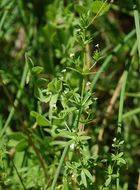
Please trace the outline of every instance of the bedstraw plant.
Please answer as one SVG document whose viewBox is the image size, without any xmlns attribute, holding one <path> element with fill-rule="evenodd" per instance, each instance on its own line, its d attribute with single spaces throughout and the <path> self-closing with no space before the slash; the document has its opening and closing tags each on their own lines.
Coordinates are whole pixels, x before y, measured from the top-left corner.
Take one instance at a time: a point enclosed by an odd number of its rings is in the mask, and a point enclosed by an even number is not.
<svg viewBox="0 0 140 190">
<path fill-rule="evenodd" d="M 139 152 L 137 147 L 139 146 L 138 135 L 135 131 L 139 129 L 139 107 L 131 110 L 131 106 L 139 106 L 138 99 L 140 95 L 135 91 L 139 89 L 138 72 L 138 66 L 140 52 L 139 41 L 139 37 L 140 27 L 139 22 L 138 3 L 133 3 L 130 11 L 128 7 L 121 7 L 115 2 L 106 0 L 102 1 L 84 0 L 66 2 L 62 0 L 29 2 L 17 1 L 1 0 L 0 8 L 1 12 L 0 27 L 0 41 L 3 45 L 3 53 L 0 57 L 3 60 L 0 72 L 0 84 L 4 97 L 0 105 L 4 108 L 0 108 L 3 112 L 0 116 L 0 189 L 15 190 L 15 189 L 70 190 L 90 190 L 94 189 L 105 190 L 123 190 L 140 188 L 137 184 L 138 174 L 138 160 Z M 117 20 L 117 11 L 128 14 L 134 22 L 134 26 L 127 33 L 123 32 Z M 3 63 L 12 62 L 11 69 Z M 136 174 L 134 183 L 128 181 L 133 179 L 133 174 Z M 136 156 L 135 162 L 132 156 Z M 7 107 L 3 106 L 7 103 Z"/>
</svg>

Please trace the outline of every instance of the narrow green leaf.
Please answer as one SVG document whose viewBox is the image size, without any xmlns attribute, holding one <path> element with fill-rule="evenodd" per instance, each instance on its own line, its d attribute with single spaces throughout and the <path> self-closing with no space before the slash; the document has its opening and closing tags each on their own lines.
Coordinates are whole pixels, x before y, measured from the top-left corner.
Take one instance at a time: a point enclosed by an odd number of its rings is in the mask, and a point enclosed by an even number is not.
<svg viewBox="0 0 140 190">
<path fill-rule="evenodd" d="M 54 91 L 55 87 L 55 81 L 51 81 L 48 85 L 48 90 L 50 91 Z"/>
<path fill-rule="evenodd" d="M 85 174 L 83 170 L 82 170 L 81 174 L 81 178 L 82 182 L 87 189 L 87 182 Z"/>
<path fill-rule="evenodd" d="M 120 163 L 125 164 L 126 164 L 126 161 L 122 158 L 118 158 L 118 166 Z"/>
<path fill-rule="evenodd" d="M 37 118 L 39 114 L 37 112 L 33 111 L 31 111 L 30 114 L 31 116 Z"/>
<path fill-rule="evenodd" d="M 86 169 L 84 169 L 84 172 L 86 175 L 91 181 L 92 183 L 93 181 L 93 177 L 90 172 Z"/>
<path fill-rule="evenodd" d="M 91 92 L 87 92 L 84 98 L 83 97 L 82 106 L 84 106 L 91 96 L 92 93 Z"/>
<path fill-rule="evenodd" d="M 51 145 L 59 145 L 64 146 L 68 143 L 65 141 L 54 141 L 49 144 Z"/>
<path fill-rule="evenodd" d="M 74 68 L 70 67 L 66 67 L 66 68 L 76 72 L 80 74 L 81 76 L 82 74 L 82 72 Z"/>
<path fill-rule="evenodd" d="M 62 89 L 62 81 L 60 80 L 59 79 L 56 83 L 56 89 L 59 93 Z"/>
<path fill-rule="evenodd" d="M 14 132 L 8 135 L 9 139 L 13 139 L 19 141 L 17 140 L 27 139 L 27 136 L 21 132 Z"/>
<path fill-rule="evenodd" d="M 74 8 L 78 13 L 82 15 L 83 13 L 87 13 L 88 9 L 86 7 L 78 5 L 75 5 Z"/>
<path fill-rule="evenodd" d="M 24 140 L 20 141 L 16 146 L 16 151 L 19 152 L 23 151 L 27 148 L 29 144 L 28 145 L 28 141 Z"/>
<path fill-rule="evenodd" d="M 64 109 L 64 110 L 60 112 L 63 113 L 67 114 L 72 112 L 76 110 L 76 108 L 75 107 L 71 107 L 71 108 Z"/>
<path fill-rule="evenodd" d="M 60 133 L 57 135 L 65 138 L 74 139 L 75 138 L 75 133 L 74 132 L 69 132 L 69 131 L 60 131 Z M 59 131 L 59 130 L 58 130 Z"/>
<path fill-rule="evenodd" d="M 67 179 L 65 178 L 64 177 L 63 184 L 63 190 L 69 190 L 68 183 Z"/>
<path fill-rule="evenodd" d="M 123 119 L 132 117 L 136 114 L 139 114 L 140 112 L 140 108 L 135 108 L 137 109 L 134 109 L 128 112 L 123 115 Z"/>
<path fill-rule="evenodd" d="M 43 116 L 42 115 L 38 115 L 37 120 L 36 118 L 38 125 L 43 126 L 50 126 L 50 122 Z"/>
<path fill-rule="evenodd" d="M 111 174 L 112 174 L 113 171 L 111 165 L 109 165 L 108 168 L 108 173 Z"/>
<path fill-rule="evenodd" d="M 43 71 L 43 67 L 37 66 L 36 66 L 32 68 L 32 72 L 35 74 L 39 74 Z"/>
<path fill-rule="evenodd" d="M 124 141 L 120 141 L 119 144 L 120 145 L 124 144 Z"/>
<path fill-rule="evenodd" d="M 106 187 L 110 185 L 111 181 L 111 176 L 109 176 L 105 183 L 105 185 Z"/>
<path fill-rule="evenodd" d="M 91 137 L 87 136 L 81 136 L 80 139 L 82 141 L 91 139 Z"/>
<path fill-rule="evenodd" d="M 123 157 L 121 156 L 125 153 L 121 152 L 116 156 L 120 158 L 121 157 Z"/>
</svg>

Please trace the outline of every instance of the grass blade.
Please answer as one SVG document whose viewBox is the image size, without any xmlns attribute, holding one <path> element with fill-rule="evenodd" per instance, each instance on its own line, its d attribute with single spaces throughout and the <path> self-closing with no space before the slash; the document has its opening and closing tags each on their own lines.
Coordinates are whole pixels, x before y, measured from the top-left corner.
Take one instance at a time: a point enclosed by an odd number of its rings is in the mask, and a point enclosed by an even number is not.
<svg viewBox="0 0 140 190">
<path fill-rule="evenodd" d="M 136 3 L 134 6 L 134 16 L 135 24 L 136 32 L 137 40 L 138 48 L 139 62 L 140 64 L 140 25 L 139 14 Z"/>
<path fill-rule="evenodd" d="M 119 51 L 127 41 L 133 37 L 135 33 L 135 30 L 133 30 L 126 36 L 125 36 L 124 40 L 115 47 L 111 55 L 108 56 L 100 68 L 98 72 L 95 76 L 92 82 L 91 87 L 91 91 L 93 91 L 93 89 L 94 89 L 97 82 L 99 78 L 102 73 L 103 72 L 104 72 L 106 68 L 107 68 L 109 64 L 112 59 L 113 55 Z"/>
</svg>

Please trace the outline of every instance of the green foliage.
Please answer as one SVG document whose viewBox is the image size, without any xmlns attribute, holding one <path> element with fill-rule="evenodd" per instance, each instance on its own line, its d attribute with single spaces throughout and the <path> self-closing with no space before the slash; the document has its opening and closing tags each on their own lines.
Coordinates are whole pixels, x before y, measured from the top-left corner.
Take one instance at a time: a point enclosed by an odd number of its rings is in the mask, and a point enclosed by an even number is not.
<svg viewBox="0 0 140 190">
<path fill-rule="evenodd" d="M 91 0 L 67 1 L 60 0 L 46 1 L 20 1 L 0 0 L 0 42 L 1 46 L 0 59 L 0 95 L 1 99 L 0 106 L 0 189 L 15 190 L 15 189 L 74 190 L 94 189 L 105 190 L 119 190 L 136 189 L 137 187 L 139 172 L 139 128 L 140 124 L 139 119 L 140 108 L 139 95 L 140 88 L 139 73 L 139 24 L 140 20 L 138 11 L 139 7 L 139 2 L 134 4 L 127 1 L 118 1 L 119 3 L 107 1 L 95 1 Z"/>
<path fill-rule="evenodd" d="M 105 2 L 99 1 L 94 1 L 92 5 L 92 11 L 97 14 L 100 10 L 99 16 L 100 15 L 101 15 L 108 11 L 110 6 Z"/>
</svg>

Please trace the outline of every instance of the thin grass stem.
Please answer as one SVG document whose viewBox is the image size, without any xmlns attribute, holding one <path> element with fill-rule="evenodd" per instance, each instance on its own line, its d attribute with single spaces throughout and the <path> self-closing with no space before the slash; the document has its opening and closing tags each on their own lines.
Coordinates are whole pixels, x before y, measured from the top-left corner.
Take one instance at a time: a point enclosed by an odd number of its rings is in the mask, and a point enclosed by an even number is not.
<svg viewBox="0 0 140 190">
<path fill-rule="evenodd" d="M 123 112 L 124 104 L 125 92 L 126 84 L 128 73 L 127 69 L 126 71 L 125 69 L 123 76 L 123 84 L 122 85 L 120 97 L 119 106 L 118 121 L 118 132 L 121 132 L 121 128 L 120 128 L 122 124 Z"/>
<path fill-rule="evenodd" d="M 140 63 L 140 22 L 138 8 L 137 10 L 137 6 L 135 3 L 134 8 L 134 17 L 135 23 L 136 33 L 137 39 L 138 49 L 139 61 L 139 65 Z"/>
<path fill-rule="evenodd" d="M 24 190 L 27 190 L 25 186 L 21 176 L 13 160 L 11 159 L 12 164 L 16 172 L 21 184 L 22 184 Z"/>
<path fill-rule="evenodd" d="M 25 85 L 26 78 L 28 70 L 28 65 L 26 62 L 25 64 L 21 80 L 18 91 L 16 97 L 15 101 L 14 101 L 14 107 L 13 107 L 12 107 L 7 119 L 4 126 L 3 127 L 3 128 L 0 133 L 0 137 L 2 137 L 5 132 L 11 121 L 13 116 L 14 116 L 15 110 L 15 108 L 13 108 L 18 106 L 19 100 L 21 96 L 23 89 Z"/>
<path fill-rule="evenodd" d="M 119 167 L 117 171 L 117 176 L 118 176 L 116 180 L 116 190 L 120 190 L 120 185 L 119 172 Z"/>
<path fill-rule="evenodd" d="M 133 117 L 132 116 L 137 114 L 140 113 L 140 108 L 136 108 L 136 109 L 130 111 L 124 114 L 122 118 L 125 119 L 129 117 Z"/>
<path fill-rule="evenodd" d="M 118 118 L 118 122 L 117 135 L 119 136 L 121 133 L 122 129 L 121 125 L 122 127 L 122 119 L 123 115 L 124 103 L 125 95 L 126 85 L 128 74 L 128 69 L 126 69 L 123 74 L 123 80 L 122 78 L 123 82 L 122 80 L 123 83 L 122 84 L 120 97 L 119 106 Z M 119 175 L 120 171 L 120 167 L 118 166 L 117 172 L 116 185 L 116 190 L 119 190 L 120 188 L 120 179 Z M 128 61 L 127 64 L 129 63 Z"/>
<path fill-rule="evenodd" d="M 55 185 L 56 187 L 57 180 L 61 171 L 64 161 L 65 158 L 69 148 L 69 145 L 66 145 L 63 152 L 58 166 L 54 179 L 52 183 L 51 190 L 55 190 Z"/>
</svg>

